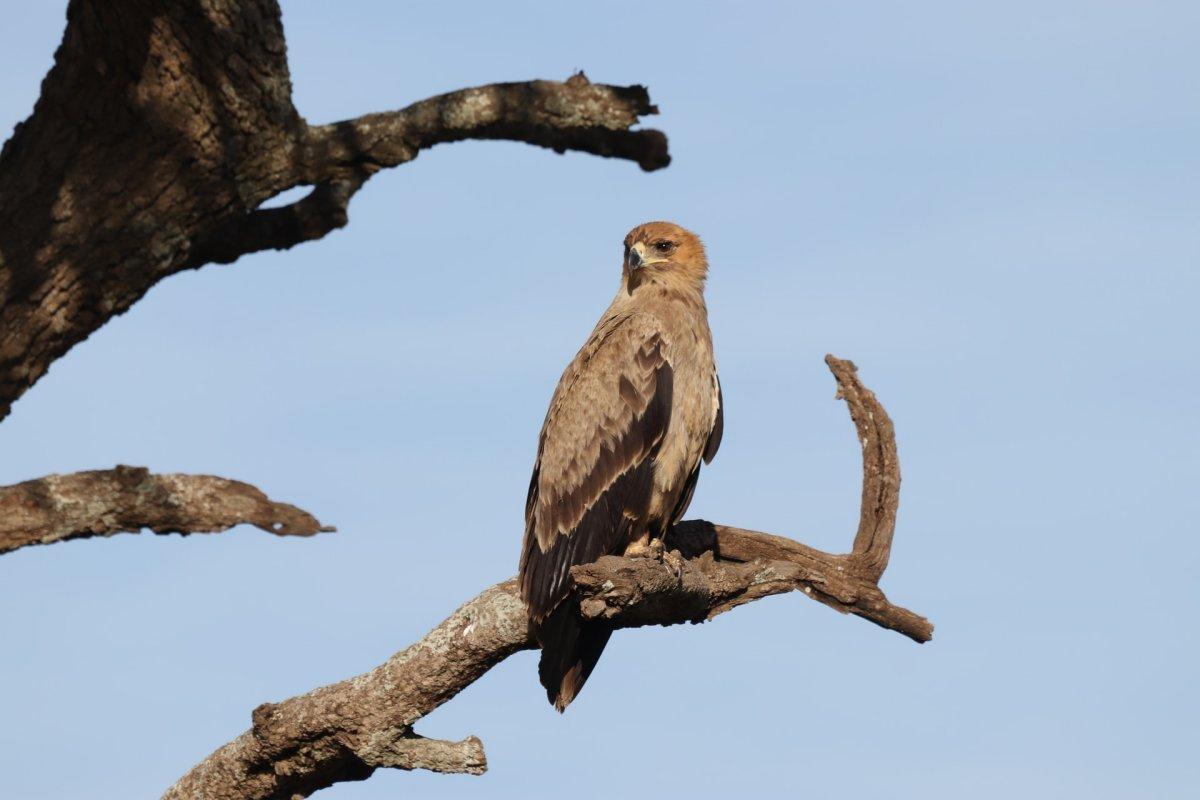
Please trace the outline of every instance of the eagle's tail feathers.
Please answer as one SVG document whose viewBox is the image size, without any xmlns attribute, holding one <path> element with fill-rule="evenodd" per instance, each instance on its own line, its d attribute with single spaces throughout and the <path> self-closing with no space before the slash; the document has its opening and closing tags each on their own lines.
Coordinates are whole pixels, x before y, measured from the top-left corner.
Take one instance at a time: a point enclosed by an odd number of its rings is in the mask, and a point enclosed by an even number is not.
<svg viewBox="0 0 1200 800">
<path fill-rule="evenodd" d="M 591 673 L 612 633 L 613 628 L 602 623 L 584 621 L 580 618 L 577 600 L 569 599 L 559 605 L 537 629 L 537 636 L 542 646 L 542 652 L 539 664 L 539 677 L 550 701 L 560 713 L 574 700 Z"/>
</svg>

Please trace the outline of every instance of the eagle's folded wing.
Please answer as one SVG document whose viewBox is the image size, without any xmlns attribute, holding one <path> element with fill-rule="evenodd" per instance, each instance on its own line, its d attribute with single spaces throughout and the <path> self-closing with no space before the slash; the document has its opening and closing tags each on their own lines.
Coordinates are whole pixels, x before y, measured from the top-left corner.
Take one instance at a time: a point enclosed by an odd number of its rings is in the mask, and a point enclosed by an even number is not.
<svg viewBox="0 0 1200 800">
<path fill-rule="evenodd" d="M 520 572 L 521 589 L 535 622 L 540 622 L 570 593 L 569 568 L 623 549 L 633 528 L 646 521 L 654 488 L 654 458 L 671 418 L 673 373 L 662 337 L 650 319 L 636 315 L 599 329 L 568 368 L 558 386 L 541 433 L 538 456 L 529 488 Z"/>
</svg>

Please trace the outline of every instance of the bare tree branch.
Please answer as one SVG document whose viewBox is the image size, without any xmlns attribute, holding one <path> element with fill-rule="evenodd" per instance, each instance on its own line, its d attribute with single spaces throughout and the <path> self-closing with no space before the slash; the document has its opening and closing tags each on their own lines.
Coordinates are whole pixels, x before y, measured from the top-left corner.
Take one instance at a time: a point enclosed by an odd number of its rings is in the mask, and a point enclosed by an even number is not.
<svg viewBox="0 0 1200 800">
<path fill-rule="evenodd" d="M 487 767 L 480 744 L 473 737 L 458 743 L 432 742 L 415 737 L 412 726 L 513 653 L 536 646 L 514 578 L 486 589 L 414 644 L 367 673 L 254 711 L 252 728 L 202 761 L 166 792 L 165 800 L 292 800 L 342 781 L 367 779 L 377 767 L 423 768 L 441 771 L 481 772 Z M 796 590 L 840 611 L 855 614 L 921 642 L 931 639 L 932 625 L 917 614 L 891 604 L 876 585 L 889 556 L 898 502 L 899 470 L 891 421 L 872 393 L 860 384 L 853 363 L 826 357 L 863 442 L 864 499 L 859 534 L 850 555 L 830 555 L 782 537 L 698 521 L 680 523 L 667 544 L 674 549 L 662 560 L 609 557 L 572 569 L 584 617 L 606 619 L 617 628 L 702 621 L 761 597 Z M 460 760 L 460 750 L 479 747 Z"/>
<path fill-rule="evenodd" d="M 348 208 L 350 200 L 367 179 L 367 174 L 359 173 L 317 184 L 305 197 L 293 203 L 276 208 L 262 208 L 224 222 L 211 233 L 195 240 L 184 269 L 196 268 L 211 263 L 229 264 L 244 255 L 267 250 L 285 250 L 305 242 L 316 240 L 349 223 Z"/>
<path fill-rule="evenodd" d="M 150 529 L 157 534 L 219 532 L 244 523 L 281 536 L 306 536 L 335 529 L 323 526 L 308 513 L 292 505 L 271 501 L 258 489 L 245 483 L 212 476 L 175 474 L 156 475 L 141 467 L 119 466 L 113 469 L 48 476 L 0 488 L 0 555 L 27 546 Z"/>
<path fill-rule="evenodd" d="M 347 224 L 349 200 L 379 170 L 413 161 L 421 150 L 440 144 L 470 139 L 495 139 L 517 141 L 547 147 L 559 153 L 571 150 L 635 161 L 648 172 L 670 164 L 666 136 L 657 130 L 630 130 L 642 116 L 658 113 L 643 86 L 622 87 L 592 84 L 581 71 L 564 82 L 541 81 L 494 84 L 455 91 L 423 100 L 399 111 L 370 114 L 333 124 L 309 127 L 296 168 L 295 183 L 315 186 L 303 199 L 280 208 L 257 210 L 229 221 L 195 245 L 187 266 L 232 262 L 241 256 L 266 249 L 284 249 L 319 238 Z"/>
<path fill-rule="evenodd" d="M 933 626 L 925 618 L 891 604 L 877 586 L 890 557 L 899 499 L 900 472 L 892 421 L 873 393 L 859 381 L 854 363 L 827 355 L 825 360 L 838 383 L 838 397 L 845 399 L 863 449 L 863 486 L 859 525 L 851 554 L 828 554 L 783 537 L 700 521 L 683 522 L 674 528 L 669 543 L 688 561 L 672 565 L 642 559 L 632 560 L 609 557 L 571 570 L 581 597 L 581 612 L 585 617 L 619 621 L 623 627 L 676 622 L 700 622 L 763 596 L 798 590 L 842 612 L 854 614 L 922 643 L 932 639 Z"/>
<path fill-rule="evenodd" d="M 850 557 L 779 545 L 797 544 L 780 537 L 696 520 L 678 524 L 667 544 L 678 549 L 683 559 L 673 564 L 649 559 L 628 559 L 609 556 L 572 570 L 584 618 L 606 620 L 624 627 L 702 622 L 749 602 L 775 594 L 798 591 L 841 612 L 854 614 L 921 643 L 931 640 L 933 624 L 913 612 L 891 604 L 874 582 L 859 575 Z"/>
<path fill-rule="evenodd" d="M 514 580 L 486 589 L 417 642 L 367 673 L 276 704 L 267 703 L 253 710 L 253 727 L 212 754 L 178 781 L 163 797 L 172 800 L 291 800 L 343 781 L 364 780 L 382 763 L 375 757 L 378 752 L 409 751 L 411 767 L 438 762 L 435 756 L 416 757 L 423 741 L 412 737 L 412 725 L 461 691 L 511 654 L 535 646 Z M 487 764 L 480 747 L 474 771 L 483 771 Z"/>
<path fill-rule="evenodd" d="M 363 165 L 389 168 L 411 161 L 422 150 L 437 144 L 471 139 L 500 139 L 529 143 L 562 152 L 571 150 L 635 161 L 647 172 L 669 165 L 666 136 L 657 130 L 632 130 L 642 116 L 658 114 L 643 86 L 620 87 L 591 83 L 581 71 L 564 82 L 538 81 L 493 84 L 455 91 L 417 102 L 399 111 L 370 114 L 351 120 L 309 128 L 303 161 L 307 183 L 317 183 Z"/>
<path fill-rule="evenodd" d="M 169 275 L 267 249 L 283 249 L 321 237 L 346 224 L 350 198 L 378 170 L 403 164 L 434 144 L 470 139 L 504 139 L 634 161 L 647 171 L 668 165 L 666 136 L 654 130 L 632 130 L 642 117 L 656 112 L 643 86 L 615 87 L 589 83 L 582 73 L 563 83 L 544 81 L 497 84 L 452 92 L 393 111 L 326 125 L 309 126 L 294 105 L 278 0 L 210 0 L 201 4 L 148 0 L 136 3 L 71 0 L 63 39 L 35 109 L 0 150 L 0 420 L 53 362 Z M 282 208 L 262 209 L 264 201 L 302 184 L 314 187 L 306 198 Z"/>
</svg>

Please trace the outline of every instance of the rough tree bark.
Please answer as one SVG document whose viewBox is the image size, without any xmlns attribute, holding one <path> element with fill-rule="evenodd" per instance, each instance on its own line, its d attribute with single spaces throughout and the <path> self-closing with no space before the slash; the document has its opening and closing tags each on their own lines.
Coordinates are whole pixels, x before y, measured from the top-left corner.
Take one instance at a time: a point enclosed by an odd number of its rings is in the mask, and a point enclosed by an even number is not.
<svg viewBox="0 0 1200 800">
<path fill-rule="evenodd" d="M 281 702 L 263 704 L 252 712 L 252 727 L 202 761 L 166 792 L 163 800 L 294 800 L 342 781 L 363 780 L 382 767 L 476 774 L 487 769 L 481 741 L 472 736 L 457 742 L 424 739 L 413 731 L 414 723 L 453 697 L 511 654 L 536 647 L 514 578 L 484 590 L 421 639 L 371 671 Z M 850 554 L 830 555 L 782 537 L 698 521 L 681 523 L 667 542 L 681 557 L 681 561 L 609 557 L 571 570 L 584 617 L 607 620 L 619 627 L 701 622 L 761 597 L 797 590 L 844 613 L 852 613 L 923 643 L 932 637 L 933 626 L 925 618 L 890 603 L 877 585 L 889 559 L 897 509 L 900 474 L 891 420 L 873 394 L 859 382 L 853 363 L 826 357 L 856 427 L 863 450 L 863 486 L 860 523 Z"/>
<path fill-rule="evenodd" d="M 31 545 L 149 530 L 158 534 L 219 532 L 241 524 L 250 524 L 277 535 L 306 536 L 335 529 L 322 526 L 312 515 L 292 505 L 271 501 L 258 489 L 247 484 L 213 476 L 172 474 L 155 476 L 142 467 L 119 466 L 113 469 L 49 476 L 0 488 L 0 554 Z"/>
<path fill-rule="evenodd" d="M 580 74 L 563 83 L 544 81 L 492 85 L 453 92 L 398 110 L 325 125 L 308 125 L 293 104 L 280 10 L 276 0 L 123 0 L 71 0 L 65 34 L 32 115 L 18 127 L 0 154 L 0 420 L 58 357 L 141 298 L 152 285 L 172 274 L 269 248 L 280 249 L 320 237 L 346 224 L 349 199 L 374 172 L 412 160 L 423 148 L 464 139 L 504 139 L 631 160 L 649 171 L 669 163 L 665 136 L 656 130 L 632 130 L 641 116 L 657 113 L 644 88 L 594 85 Z M 259 209 L 263 202 L 288 188 L 313 186 L 307 197 L 280 209 Z"/>
</svg>

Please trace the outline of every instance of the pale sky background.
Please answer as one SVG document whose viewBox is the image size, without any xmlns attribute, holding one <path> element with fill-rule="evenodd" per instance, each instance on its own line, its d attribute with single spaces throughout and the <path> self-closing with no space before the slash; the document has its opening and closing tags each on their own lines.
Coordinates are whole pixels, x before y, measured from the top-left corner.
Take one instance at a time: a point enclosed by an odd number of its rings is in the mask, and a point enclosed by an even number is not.
<svg viewBox="0 0 1200 800">
<path fill-rule="evenodd" d="M 400 106 L 438 92 L 500 80 L 565 77 L 580 67 L 596 82 L 648 84 L 675 162 L 650 175 L 632 164 L 502 142 L 443 145 L 371 181 L 351 204 L 351 226 L 316 243 L 171 278 L 55 365 L 0 426 L 0 483 L 120 463 L 236 477 L 311 510 L 340 533 L 312 539 L 278 539 L 251 528 L 188 539 L 142 535 L 34 548 L 0 558 L 0 793 L 7 800 L 154 797 L 210 751 L 248 727 L 251 708 L 365 671 L 414 640 L 482 588 L 514 573 L 536 434 L 557 377 L 617 288 L 622 235 L 645 219 L 675 219 L 705 236 L 713 266 L 708 296 L 727 405 L 724 447 L 702 477 L 690 515 L 793 536 L 826 549 L 848 548 L 857 517 L 859 448 L 821 356 L 852 357 L 895 419 L 905 482 L 886 592 L 938 624 L 934 642 L 923 646 L 795 595 L 760 601 L 706 625 L 618 633 L 579 700 L 562 718 L 544 701 L 531 652 L 513 657 L 418 726 L 426 736 L 483 738 L 491 770 L 482 778 L 382 771 L 321 798 L 537 798 L 795 796 L 865 798 L 1193 798 L 1198 790 L 1199 426 L 1200 5 L 1193 2 L 931 3 L 292 3 L 284 10 L 297 106 L 314 123 Z M 4 2 L 0 35 L 0 131 L 28 116 L 64 26 L 63 2 Z"/>
</svg>

